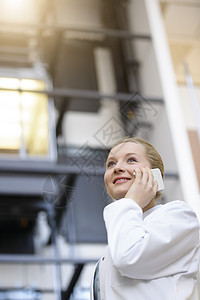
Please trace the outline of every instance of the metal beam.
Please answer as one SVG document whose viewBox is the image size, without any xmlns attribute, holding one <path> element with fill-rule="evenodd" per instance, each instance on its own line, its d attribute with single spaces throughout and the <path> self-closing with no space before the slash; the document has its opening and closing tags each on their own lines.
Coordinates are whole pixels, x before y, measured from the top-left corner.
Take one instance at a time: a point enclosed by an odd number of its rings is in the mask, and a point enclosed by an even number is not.
<svg viewBox="0 0 200 300">
<path fill-rule="evenodd" d="M 10 29 L 10 30 L 14 29 L 16 33 L 16 28 L 18 31 L 21 30 L 24 32 L 27 30 L 31 30 L 42 31 L 47 30 L 58 31 L 74 33 L 90 33 L 94 34 L 103 35 L 106 37 L 120 38 L 125 39 L 142 39 L 150 41 L 151 40 L 151 36 L 147 34 L 138 34 L 125 30 L 108 29 L 102 28 L 87 28 L 75 27 L 56 25 L 49 25 L 32 23 L 20 24 L 16 23 L 14 24 L 4 22 L 0 22 L 0 28 L 5 32 L 6 29 Z"/>
<path fill-rule="evenodd" d="M 200 3 L 199 0 L 160 0 L 161 4 L 164 3 L 164 4 L 180 6 L 198 7 L 200 7 Z"/>
<path fill-rule="evenodd" d="M 47 257 L 28 255 L 18 255 L 4 254 L 0 254 L 0 263 L 3 264 L 28 264 L 74 264 L 91 264 L 96 263 L 98 259 L 87 259 L 69 258 L 71 257 L 65 258 L 57 258 Z"/>
<path fill-rule="evenodd" d="M 45 163 L 47 164 L 43 164 L 40 162 L 24 162 L 20 161 L 16 162 L 16 164 L 12 161 L 7 162 L 3 160 L 1 161 L 0 162 L 0 173 L 24 174 L 52 175 L 67 174 L 83 174 L 94 175 L 94 171 L 96 175 L 100 175 L 104 174 L 106 168 L 102 167 L 96 167 L 93 171 L 91 167 L 87 167 L 83 165 L 75 165 L 71 166 L 66 164 L 53 164 L 50 162 Z"/>
<path fill-rule="evenodd" d="M 81 175 L 83 174 L 100 176 L 104 175 L 105 170 L 105 166 L 95 166 L 93 169 L 92 166 L 86 167 L 84 164 L 82 165 L 79 164 L 71 166 L 66 164 L 53 164 L 49 162 L 45 164 L 43 164 L 40 162 L 23 162 L 17 161 L 15 165 L 13 161 L 9 161 L 0 160 L 0 174 L 3 173 L 3 174 L 7 173 L 18 174 L 28 174 L 49 175 L 76 174 Z M 171 178 L 178 179 L 179 177 L 177 173 L 171 172 L 166 172 L 165 174 L 165 178 Z"/>
<path fill-rule="evenodd" d="M 132 101 L 135 93 L 124 93 L 108 94 L 104 94 L 97 92 L 99 91 L 85 90 L 69 89 L 61 88 L 57 88 L 46 90 L 36 90 L 18 89 L 2 88 L 1 86 L 0 90 L 6 91 L 10 91 L 25 92 L 42 94 L 46 94 L 49 97 L 58 97 L 63 98 L 61 97 L 66 97 L 67 102 L 67 98 L 71 98 L 86 99 L 84 98 L 91 99 L 108 99 L 120 101 Z M 149 98 L 145 100 L 152 102 L 156 104 L 164 104 L 164 103 L 163 99 L 159 98 Z"/>
</svg>

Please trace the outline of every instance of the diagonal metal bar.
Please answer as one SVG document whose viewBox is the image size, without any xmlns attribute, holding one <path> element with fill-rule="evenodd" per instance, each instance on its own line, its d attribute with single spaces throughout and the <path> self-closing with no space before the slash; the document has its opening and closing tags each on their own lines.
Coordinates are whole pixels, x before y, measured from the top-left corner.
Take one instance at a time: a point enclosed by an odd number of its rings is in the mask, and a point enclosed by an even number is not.
<svg viewBox="0 0 200 300">
<path fill-rule="evenodd" d="M 69 284 L 67 288 L 67 290 L 62 293 L 62 299 L 69 300 L 74 288 L 80 276 L 84 266 L 84 264 L 80 263 L 75 266 L 75 268 L 74 273 Z"/>
</svg>

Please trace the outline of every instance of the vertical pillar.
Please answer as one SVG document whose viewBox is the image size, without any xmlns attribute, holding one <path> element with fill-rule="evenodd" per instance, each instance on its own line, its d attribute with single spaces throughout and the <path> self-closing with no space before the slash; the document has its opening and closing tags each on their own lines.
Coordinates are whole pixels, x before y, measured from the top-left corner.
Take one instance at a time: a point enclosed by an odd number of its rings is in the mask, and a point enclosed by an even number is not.
<svg viewBox="0 0 200 300">
<path fill-rule="evenodd" d="M 155 53 L 162 87 L 163 95 L 166 107 L 175 153 L 179 172 L 180 180 L 186 203 L 187 201 L 194 209 L 200 219 L 200 208 L 198 184 L 190 147 L 183 118 L 181 105 L 180 104 L 176 82 L 170 53 L 167 40 L 160 8 L 158 0 L 145 0 L 146 7 L 152 38 Z"/>
<path fill-rule="evenodd" d="M 101 106 L 100 110 L 99 115 L 104 132 L 104 137 L 102 137 L 102 141 L 104 145 L 109 148 L 114 144 L 121 138 L 124 136 L 124 129 L 121 120 L 118 101 L 115 101 L 104 97 L 101 101 Z M 116 84 L 115 74 L 112 56 L 110 49 L 102 47 L 97 47 L 94 52 L 95 60 L 96 72 L 98 88 L 100 93 L 105 94 L 115 94 L 117 89 Z"/>
</svg>

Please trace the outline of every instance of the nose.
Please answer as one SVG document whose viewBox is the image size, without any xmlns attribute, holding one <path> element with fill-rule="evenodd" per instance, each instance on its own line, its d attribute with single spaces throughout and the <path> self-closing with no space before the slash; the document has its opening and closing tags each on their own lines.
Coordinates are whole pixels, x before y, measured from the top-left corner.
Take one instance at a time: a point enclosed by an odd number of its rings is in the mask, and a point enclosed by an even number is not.
<svg viewBox="0 0 200 300">
<path fill-rule="evenodd" d="M 114 173 L 122 173 L 126 171 L 124 169 L 123 166 L 118 166 L 116 165 L 114 169 Z"/>
</svg>

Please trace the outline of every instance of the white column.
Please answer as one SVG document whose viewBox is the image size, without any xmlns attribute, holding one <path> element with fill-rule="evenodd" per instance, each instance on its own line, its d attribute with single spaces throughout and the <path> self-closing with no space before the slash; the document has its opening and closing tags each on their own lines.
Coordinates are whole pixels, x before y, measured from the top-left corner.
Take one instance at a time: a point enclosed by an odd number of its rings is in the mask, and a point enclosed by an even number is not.
<svg viewBox="0 0 200 300">
<path fill-rule="evenodd" d="M 119 108 L 119 104 L 117 100 L 116 101 L 108 98 L 102 98 L 101 101 L 101 107 L 99 113 L 99 120 L 102 127 L 103 125 L 102 131 L 106 132 L 106 138 L 102 137 L 102 141 L 105 146 L 109 148 L 124 136 L 124 130 L 123 125 L 121 122 Z M 95 62 L 97 81 L 98 89 L 100 93 L 109 95 L 115 94 L 117 89 L 113 59 L 111 49 L 104 47 L 97 47 L 94 51 Z"/>
<path fill-rule="evenodd" d="M 164 100 L 165 102 L 173 143 L 177 161 L 181 185 L 183 190 L 184 200 L 192 206 L 200 219 L 200 205 L 198 184 L 191 151 L 187 135 L 180 104 L 176 82 L 170 53 L 165 31 L 160 6 L 158 0 L 145 0 L 146 7 L 152 38 L 155 53 L 162 87 Z"/>
<path fill-rule="evenodd" d="M 116 92 L 116 84 L 114 68 L 113 63 L 112 55 L 111 51 L 107 48 L 103 47 L 96 47 L 94 51 L 95 62 L 96 70 L 97 81 L 99 92 L 106 94 L 112 94 Z M 106 99 L 108 100 L 113 102 L 112 100 Z"/>
</svg>

